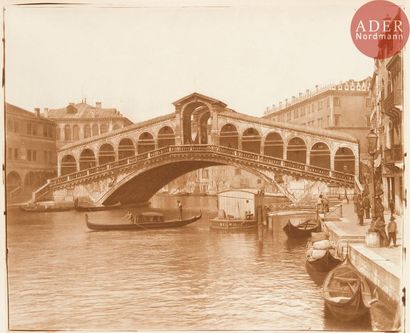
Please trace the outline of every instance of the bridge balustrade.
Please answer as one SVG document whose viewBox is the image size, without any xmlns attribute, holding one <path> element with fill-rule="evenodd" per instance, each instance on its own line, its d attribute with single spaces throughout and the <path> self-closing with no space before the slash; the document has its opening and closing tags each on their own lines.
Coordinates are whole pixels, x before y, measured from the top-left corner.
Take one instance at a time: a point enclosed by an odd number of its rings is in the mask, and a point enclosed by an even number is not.
<svg viewBox="0 0 410 333">
<path fill-rule="evenodd" d="M 329 176 L 330 174 L 330 170 L 328 169 L 322 169 L 324 168 L 308 165 L 307 168 L 308 172 L 309 171 L 323 175 Z"/>
</svg>

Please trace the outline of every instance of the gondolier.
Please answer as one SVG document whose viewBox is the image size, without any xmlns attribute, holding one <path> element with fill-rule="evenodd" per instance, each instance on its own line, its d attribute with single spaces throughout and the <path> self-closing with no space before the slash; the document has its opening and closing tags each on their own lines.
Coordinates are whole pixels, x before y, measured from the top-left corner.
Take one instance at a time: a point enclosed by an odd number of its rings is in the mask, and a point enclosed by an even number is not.
<svg viewBox="0 0 410 333">
<path fill-rule="evenodd" d="M 182 205 L 181 201 L 178 200 L 177 202 L 179 211 L 180 220 L 182 220 Z"/>
</svg>

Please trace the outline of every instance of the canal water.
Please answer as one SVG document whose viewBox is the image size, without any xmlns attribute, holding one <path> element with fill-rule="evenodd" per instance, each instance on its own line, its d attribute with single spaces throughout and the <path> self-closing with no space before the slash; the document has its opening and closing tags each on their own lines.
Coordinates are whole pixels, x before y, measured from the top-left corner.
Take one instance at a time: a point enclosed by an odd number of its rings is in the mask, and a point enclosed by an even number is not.
<svg viewBox="0 0 410 333">
<path fill-rule="evenodd" d="M 26 213 L 15 210 L 9 210 L 7 230 L 9 309 L 10 329 L 19 330 L 92 330 L 309 330 L 384 330 L 392 319 L 383 308 L 377 309 L 370 319 L 348 324 L 336 321 L 325 311 L 319 283 L 306 272 L 304 255 L 306 243 L 290 243 L 280 225 L 275 225 L 273 232 L 265 233 L 263 247 L 258 244 L 256 232 L 222 233 L 209 230 L 209 217 L 216 216 L 216 197 L 181 197 L 186 217 L 202 209 L 203 217 L 200 221 L 182 228 L 164 230 L 92 232 L 87 229 L 83 213 L 72 211 L 57 213 Z M 168 218 L 178 216 L 176 197 L 158 196 L 152 199 L 152 206 L 161 209 Z M 124 215 L 125 211 L 110 211 L 89 213 L 90 219 L 95 221 L 116 222 Z"/>
</svg>

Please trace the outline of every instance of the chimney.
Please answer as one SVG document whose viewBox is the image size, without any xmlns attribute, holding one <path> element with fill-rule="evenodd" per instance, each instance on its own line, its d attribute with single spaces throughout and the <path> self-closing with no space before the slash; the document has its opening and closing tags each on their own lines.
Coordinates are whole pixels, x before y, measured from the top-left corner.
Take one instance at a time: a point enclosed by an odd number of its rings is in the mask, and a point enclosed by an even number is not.
<svg viewBox="0 0 410 333">
<path fill-rule="evenodd" d="M 310 94 L 310 90 L 308 89 L 306 89 L 306 94 L 309 95 Z"/>
<path fill-rule="evenodd" d="M 296 97 L 294 96 L 292 96 L 292 101 L 293 103 L 296 99 Z"/>
<path fill-rule="evenodd" d="M 48 117 L 48 113 L 49 109 L 48 108 L 44 108 L 44 115 L 47 119 Z"/>
<path fill-rule="evenodd" d="M 282 101 L 280 101 L 279 104 L 279 108 L 282 108 Z"/>
<path fill-rule="evenodd" d="M 285 99 L 285 106 L 289 105 L 288 104 L 288 99 Z"/>
<path fill-rule="evenodd" d="M 302 93 L 300 91 L 299 93 L 299 98 L 303 97 L 302 96 Z"/>
<path fill-rule="evenodd" d="M 98 101 L 96 103 L 96 108 L 101 108 L 102 107 L 102 103 Z"/>
<path fill-rule="evenodd" d="M 319 87 L 319 85 L 315 85 L 316 91 L 318 91 Z"/>
<path fill-rule="evenodd" d="M 272 108 L 275 109 L 276 107 L 276 105 L 274 104 L 272 104 Z"/>
<path fill-rule="evenodd" d="M 35 114 L 38 119 L 40 116 L 40 108 L 35 108 L 34 111 L 35 109 Z"/>
</svg>

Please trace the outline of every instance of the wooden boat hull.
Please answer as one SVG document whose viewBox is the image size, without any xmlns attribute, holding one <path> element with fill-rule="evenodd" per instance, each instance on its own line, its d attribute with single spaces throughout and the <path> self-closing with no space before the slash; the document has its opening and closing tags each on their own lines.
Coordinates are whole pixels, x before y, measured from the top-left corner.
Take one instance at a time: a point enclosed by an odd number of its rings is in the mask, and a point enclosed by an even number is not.
<svg viewBox="0 0 410 333">
<path fill-rule="evenodd" d="M 28 207 L 20 206 L 20 209 L 26 212 L 35 213 L 54 212 L 61 212 L 71 210 L 74 208 L 72 207 L 47 207 L 49 208 L 43 207 Z"/>
<path fill-rule="evenodd" d="M 225 219 L 215 218 L 210 220 L 211 224 L 210 223 L 210 228 L 214 230 L 246 230 L 253 229 L 257 226 L 257 222 L 256 220 L 234 219 Z"/>
<path fill-rule="evenodd" d="M 317 259 L 309 258 L 308 257 L 306 261 L 308 266 L 309 265 L 313 270 L 320 272 L 328 272 L 330 271 L 343 262 L 337 258 L 328 250 L 327 250 L 325 255 L 321 258 Z"/>
<path fill-rule="evenodd" d="M 155 229 L 160 229 L 181 227 L 195 222 L 201 218 L 202 214 L 197 215 L 192 217 L 188 219 L 180 220 L 172 220 L 160 222 L 135 223 L 117 224 L 101 224 L 90 222 L 87 214 L 85 214 L 86 224 L 88 228 L 92 230 L 107 231 L 116 230 L 139 231 Z"/>
<path fill-rule="evenodd" d="M 367 314 L 372 304 L 375 300 L 371 300 L 371 290 L 365 279 L 360 274 L 351 264 L 349 260 L 346 260 L 343 264 L 333 269 L 327 276 L 323 284 L 323 293 L 326 306 L 332 315 L 332 316 L 341 321 L 353 321 Z M 336 288 L 339 284 L 340 288 Z"/>
<path fill-rule="evenodd" d="M 312 226 L 307 226 L 306 228 L 302 228 L 295 226 L 289 221 L 288 222 L 283 229 L 289 238 L 306 238 L 310 237 L 311 233 L 314 232 L 319 232 L 321 228 L 320 226 L 320 222 L 313 220 L 309 220 L 307 221 L 312 221 Z"/>
</svg>

